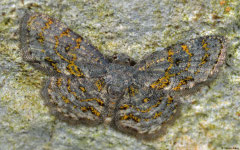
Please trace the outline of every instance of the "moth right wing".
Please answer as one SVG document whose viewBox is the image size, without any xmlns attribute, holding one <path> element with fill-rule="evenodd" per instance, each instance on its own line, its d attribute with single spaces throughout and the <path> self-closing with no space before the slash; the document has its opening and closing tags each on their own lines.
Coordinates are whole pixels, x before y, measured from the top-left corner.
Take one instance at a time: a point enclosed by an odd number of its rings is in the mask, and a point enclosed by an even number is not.
<svg viewBox="0 0 240 150">
<path fill-rule="evenodd" d="M 214 78 L 217 74 L 219 70 L 219 67 L 223 65 L 225 59 L 226 51 L 227 46 L 225 38 L 221 36 L 204 36 L 181 43 L 175 44 L 166 48 L 161 51 L 157 51 L 148 56 L 141 61 L 135 65 L 136 72 L 134 77 L 139 80 L 137 82 L 143 86 L 147 87 L 151 89 L 170 91 L 181 91 L 185 89 L 190 89 L 199 84 L 210 80 Z"/>
<path fill-rule="evenodd" d="M 115 123 L 118 129 L 125 132 L 144 137 L 150 138 L 160 134 L 158 134 L 160 130 L 166 128 L 162 128 L 165 122 L 172 120 L 173 116 L 177 116 L 177 105 L 179 104 L 177 91 L 186 91 L 183 89 L 191 89 L 196 85 L 207 81 L 216 76 L 220 66 L 223 64 L 225 57 L 226 50 L 225 39 L 220 36 L 206 36 L 173 45 L 160 51 L 155 52 L 145 58 L 134 66 L 135 70 L 132 83 L 127 89 L 122 99 L 118 101 L 115 113 Z"/>
<path fill-rule="evenodd" d="M 71 75 L 78 77 L 97 77 L 101 76 L 106 73 L 105 67 L 108 63 L 100 52 L 86 40 L 71 30 L 64 24 L 46 15 L 35 13 L 32 14 L 26 13 L 21 21 L 20 28 L 20 46 L 23 53 L 23 58 L 28 62 L 38 69 L 43 70 L 48 73 L 56 75 L 57 74 Z"/>
<path fill-rule="evenodd" d="M 85 78 L 75 78 L 63 76 L 58 77 L 54 76 L 49 78 L 42 91 L 42 95 L 45 100 L 46 105 L 49 106 L 51 113 L 56 116 L 60 119 L 72 123 L 77 123 L 79 122 L 90 125 L 94 125 L 102 123 L 107 113 L 108 99 L 106 93 L 106 87 L 104 81 L 100 78 L 89 79 Z"/>
<path fill-rule="evenodd" d="M 177 110 L 178 102 L 175 97 L 171 96 L 171 94 L 156 90 L 140 88 L 136 86 L 131 85 L 126 91 L 122 99 L 118 101 L 116 108 L 114 120 L 115 126 L 120 130 L 126 133 L 137 136 L 137 138 L 144 139 L 152 139 L 160 136 L 162 131 L 166 130 L 164 125 L 169 122 L 174 120 L 177 115 Z"/>
</svg>

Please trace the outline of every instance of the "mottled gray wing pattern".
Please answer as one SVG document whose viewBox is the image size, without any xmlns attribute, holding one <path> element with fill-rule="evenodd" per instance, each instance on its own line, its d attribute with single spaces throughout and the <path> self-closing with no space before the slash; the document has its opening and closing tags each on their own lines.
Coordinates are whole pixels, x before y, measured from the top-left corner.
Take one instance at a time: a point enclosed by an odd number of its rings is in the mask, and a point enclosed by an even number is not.
<svg viewBox="0 0 240 150">
<path fill-rule="evenodd" d="M 106 93 L 106 87 L 103 79 L 99 78 L 90 78 L 92 79 L 84 78 L 75 78 L 63 76 L 59 77 L 54 76 L 49 78 L 42 91 L 42 95 L 46 101 L 46 105 L 50 106 L 51 111 L 54 115 L 63 120 L 70 122 L 79 122 L 91 125 L 102 123 L 107 113 L 108 100 Z"/>
<path fill-rule="evenodd" d="M 119 102 L 116 108 L 115 120 L 117 128 L 125 132 L 137 135 L 142 135 L 144 136 L 156 134 L 161 128 L 164 122 L 171 120 L 177 109 L 178 102 L 176 98 L 177 96 L 176 92 L 179 92 L 195 87 L 195 85 L 209 80 L 215 76 L 218 71 L 219 66 L 220 66 L 224 63 L 226 47 L 224 38 L 219 36 L 207 36 L 191 40 L 184 43 L 179 43 L 171 46 L 161 51 L 155 52 L 144 59 L 134 66 L 135 72 L 133 76 L 134 80 L 132 85 L 128 87 L 123 97 Z"/>
<path fill-rule="evenodd" d="M 70 75 L 78 77 L 97 77 L 101 76 L 106 73 L 105 66 L 107 62 L 103 57 L 103 55 L 86 40 L 79 35 L 70 30 L 67 26 L 57 20 L 55 20 L 46 15 L 36 13 L 30 14 L 26 13 L 21 21 L 20 28 L 20 46 L 23 52 L 23 58 L 37 68 L 44 71 L 54 75 L 59 74 Z"/>
<path fill-rule="evenodd" d="M 139 63 L 135 67 L 137 71 L 135 75 L 141 85 L 153 89 L 171 91 L 180 91 L 184 89 L 188 89 L 193 87 L 197 84 L 208 81 L 215 77 L 219 70 L 219 68 L 223 63 L 225 59 L 226 51 L 226 44 L 225 39 L 221 36 L 207 36 L 203 37 L 197 38 L 185 42 L 176 44 L 166 48 L 164 50 L 155 52 L 145 58 Z"/>
<path fill-rule="evenodd" d="M 140 138 L 152 138 L 149 136 L 158 136 L 158 133 L 162 130 L 162 125 L 168 121 L 172 120 L 174 115 L 177 111 L 177 106 L 178 104 L 175 98 L 174 98 L 169 94 L 162 91 L 152 90 L 142 88 L 141 90 L 136 87 L 130 86 L 126 91 L 124 96 L 117 105 L 116 109 L 115 118 L 114 117 L 116 127 L 120 130 L 124 132 L 129 133 L 133 135 L 139 135 Z"/>
<path fill-rule="evenodd" d="M 214 78 L 219 70 L 219 67 L 224 63 L 226 52 L 226 40 L 221 36 L 206 36 L 175 44 L 164 49 L 153 53 L 146 57 L 137 64 L 123 54 L 104 59 L 103 55 L 86 40 L 79 35 L 70 30 L 67 26 L 48 16 L 36 13 L 30 14 L 26 13 L 21 21 L 20 30 L 20 47 L 23 52 L 23 58 L 35 67 L 52 75 L 46 83 L 42 91 L 45 102 L 51 108 L 51 112 L 59 118 L 71 122 L 80 122 L 92 125 L 102 123 L 106 117 L 113 117 L 113 122 L 116 128 L 124 132 L 145 137 L 150 137 L 159 133 L 165 122 L 172 120 L 176 113 L 178 104 L 178 98 L 176 93 L 183 93 L 188 89 L 193 89 L 199 84 L 210 80 Z"/>
</svg>

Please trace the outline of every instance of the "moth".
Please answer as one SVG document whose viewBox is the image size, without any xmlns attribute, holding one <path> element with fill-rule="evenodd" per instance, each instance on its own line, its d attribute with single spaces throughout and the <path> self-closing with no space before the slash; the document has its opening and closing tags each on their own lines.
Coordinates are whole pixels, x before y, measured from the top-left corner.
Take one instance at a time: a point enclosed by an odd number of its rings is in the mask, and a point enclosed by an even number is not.
<svg viewBox="0 0 240 150">
<path fill-rule="evenodd" d="M 226 41 L 223 36 L 213 35 L 200 37 L 183 42 L 179 42 L 160 51 L 156 51 L 145 57 L 140 61 L 135 63 L 132 59 L 123 54 L 118 54 L 114 56 L 105 56 L 98 51 L 90 42 L 74 32 L 61 22 L 46 15 L 37 13 L 26 13 L 21 20 L 20 27 L 20 48 L 23 54 L 23 59 L 37 69 L 42 71 L 49 75 L 49 79 L 46 82 L 42 90 L 41 94 L 45 100 L 46 105 L 49 106 L 51 113 L 60 119 L 72 123 L 81 123 L 91 125 L 97 125 L 109 120 L 116 129 L 129 134 L 146 138 L 158 136 L 165 123 L 171 120 L 176 113 L 179 95 L 186 93 L 215 78 L 225 60 L 226 52 Z"/>
</svg>

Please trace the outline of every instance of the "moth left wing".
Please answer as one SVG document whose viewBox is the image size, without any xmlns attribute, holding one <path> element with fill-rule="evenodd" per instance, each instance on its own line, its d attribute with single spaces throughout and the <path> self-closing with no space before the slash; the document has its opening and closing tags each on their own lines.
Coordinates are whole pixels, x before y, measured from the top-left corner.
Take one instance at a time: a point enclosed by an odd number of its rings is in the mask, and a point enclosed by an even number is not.
<svg viewBox="0 0 240 150">
<path fill-rule="evenodd" d="M 60 119 L 71 123 L 75 123 L 80 122 L 86 124 L 93 125 L 102 123 L 107 113 L 108 101 L 106 93 L 106 87 L 103 79 L 99 78 L 94 78 L 90 79 L 86 78 L 73 78 L 69 76 L 62 76 L 58 77 L 54 76 L 49 78 L 41 92 L 47 106 L 49 106 L 51 112 Z"/>
<path fill-rule="evenodd" d="M 44 71 L 50 74 L 55 74 L 71 75 L 77 77 L 97 77 L 101 76 L 106 73 L 105 67 L 108 63 L 100 52 L 85 39 L 70 29 L 64 24 L 59 21 L 52 18 L 46 15 L 41 14 L 37 13 L 26 13 L 21 21 L 20 28 L 20 46 L 23 53 L 23 58 L 32 65 L 36 68 Z"/>
</svg>

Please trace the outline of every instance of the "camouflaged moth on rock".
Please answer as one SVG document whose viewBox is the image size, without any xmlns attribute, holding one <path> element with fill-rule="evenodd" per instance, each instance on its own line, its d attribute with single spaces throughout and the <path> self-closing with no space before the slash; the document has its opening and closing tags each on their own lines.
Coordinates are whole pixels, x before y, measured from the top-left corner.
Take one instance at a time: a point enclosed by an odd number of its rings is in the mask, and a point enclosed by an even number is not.
<svg viewBox="0 0 240 150">
<path fill-rule="evenodd" d="M 62 23 L 46 15 L 35 13 L 26 13 L 21 21 L 20 28 L 20 46 L 23 53 L 23 59 L 39 70 L 43 71 L 50 76 L 42 91 L 43 96 L 52 113 L 60 119 L 76 123 L 80 122 L 91 125 L 101 124 L 109 117 L 115 128 L 124 132 L 144 137 L 153 137 L 159 133 L 164 123 L 170 120 L 175 113 L 178 103 L 176 94 L 187 91 L 202 83 L 207 82 L 215 77 L 225 59 L 226 49 L 225 39 L 221 36 L 206 36 L 175 44 L 166 48 L 161 51 L 157 51 L 151 54 L 136 64 L 131 59 L 118 55 L 114 58 L 108 59 L 104 56 L 93 46 L 85 39 L 70 29 Z"/>
</svg>

